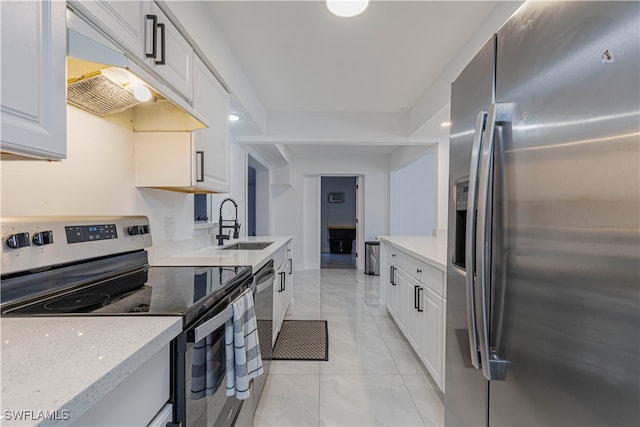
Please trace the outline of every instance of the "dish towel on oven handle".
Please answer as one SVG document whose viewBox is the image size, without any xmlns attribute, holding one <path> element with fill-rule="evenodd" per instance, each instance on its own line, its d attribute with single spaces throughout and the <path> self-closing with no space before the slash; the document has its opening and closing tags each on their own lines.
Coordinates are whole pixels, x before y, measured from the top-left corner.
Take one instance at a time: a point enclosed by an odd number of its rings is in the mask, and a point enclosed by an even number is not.
<svg viewBox="0 0 640 427">
<path fill-rule="evenodd" d="M 242 400 L 247 399 L 250 395 L 250 380 L 264 373 L 258 337 L 257 324 L 252 291 L 245 291 L 233 304 L 233 317 L 225 325 L 226 380 L 226 395 L 231 396 L 235 393 L 237 399 Z"/>
</svg>

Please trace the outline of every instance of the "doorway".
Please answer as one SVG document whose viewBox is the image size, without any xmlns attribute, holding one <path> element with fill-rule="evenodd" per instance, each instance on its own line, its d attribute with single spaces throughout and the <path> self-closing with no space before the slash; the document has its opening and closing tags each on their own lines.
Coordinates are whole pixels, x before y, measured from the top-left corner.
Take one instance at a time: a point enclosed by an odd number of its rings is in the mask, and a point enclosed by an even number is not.
<svg viewBox="0 0 640 427">
<path fill-rule="evenodd" d="M 248 165 L 247 184 L 247 236 L 256 236 L 256 169 Z"/>
<path fill-rule="evenodd" d="M 321 176 L 320 195 L 320 252 L 321 256 L 320 263 L 320 268 L 346 268 L 353 269 L 357 268 L 357 189 L 357 176 Z"/>
<path fill-rule="evenodd" d="M 247 179 L 246 183 L 247 207 L 247 236 L 263 236 L 270 235 L 270 229 L 271 225 L 270 216 L 270 199 L 271 195 L 270 188 L 270 184 L 269 169 L 248 153 L 246 167 Z"/>
</svg>

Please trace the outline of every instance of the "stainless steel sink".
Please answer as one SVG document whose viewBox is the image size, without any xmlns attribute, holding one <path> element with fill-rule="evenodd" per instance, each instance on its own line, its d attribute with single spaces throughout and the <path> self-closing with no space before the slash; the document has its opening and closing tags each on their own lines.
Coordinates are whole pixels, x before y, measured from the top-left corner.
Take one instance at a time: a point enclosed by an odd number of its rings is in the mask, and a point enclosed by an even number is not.
<svg viewBox="0 0 640 427">
<path fill-rule="evenodd" d="M 222 250 L 261 250 L 267 247 L 274 242 L 238 242 L 238 243 L 222 248 Z"/>
</svg>

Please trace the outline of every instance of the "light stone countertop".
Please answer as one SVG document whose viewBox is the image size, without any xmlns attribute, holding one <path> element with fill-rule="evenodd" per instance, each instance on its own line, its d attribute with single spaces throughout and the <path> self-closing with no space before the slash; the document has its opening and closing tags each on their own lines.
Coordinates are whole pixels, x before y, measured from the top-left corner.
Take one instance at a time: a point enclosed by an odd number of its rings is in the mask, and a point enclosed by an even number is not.
<svg viewBox="0 0 640 427">
<path fill-rule="evenodd" d="M 424 262 L 433 266 L 446 273 L 447 267 L 447 235 L 442 236 L 377 236 L 378 240 L 388 243 Z"/>
<path fill-rule="evenodd" d="M 192 250 L 183 251 L 175 253 L 167 253 L 166 247 L 163 254 L 154 253 L 154 251 L 150 251 L 150 255 L 149 264 L 155 266 L 251 266 L 254 273 L 261 267 L 280 249 L 285 245 L 292 240 L 292 236 L 252 236 L 239 239 L 226 240 L 223 246 L 212 245 Z M 223 248 L 240 242 L 272 242 L 274 243 L 261 250 L 224 250 Z"/>
<path fill-rule="evenodd" d="M 68 411 L 69 419 L 56 421 L 2 422 L 2 425 L 20 425 L 61 426 L 70 424 L 171 341 L 182 330 L 182 319 L 178 316 L 111 316 L 73 317 L 1 318 L 1 359 L 2 395 L 0 420 L 6 420 L 6 411 L 14 410 L 33 411 Z"/>
</svg>

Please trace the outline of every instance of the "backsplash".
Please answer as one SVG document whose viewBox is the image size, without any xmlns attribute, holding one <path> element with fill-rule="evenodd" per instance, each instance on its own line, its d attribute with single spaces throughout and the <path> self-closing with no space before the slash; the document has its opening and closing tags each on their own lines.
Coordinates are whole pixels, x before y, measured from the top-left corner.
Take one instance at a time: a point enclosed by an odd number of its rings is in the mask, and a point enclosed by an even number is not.
<svg viewBox="0 0 640 427">
<path fill-rule="evenodd" d="M 32 161 L 0 161 L 1 199 L 0 216 L 64 215 L 147 215 L 150 220 L 154 242 L 159 242 L 186 239 L 193 236 L 193 195 L 150 189 L 137 189 L 134 183 L 134 133 L 69 105 L 67 113 L 67 159 L 60 162 Z"/>
</svg>

